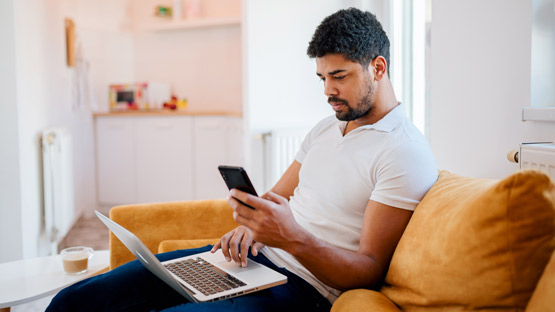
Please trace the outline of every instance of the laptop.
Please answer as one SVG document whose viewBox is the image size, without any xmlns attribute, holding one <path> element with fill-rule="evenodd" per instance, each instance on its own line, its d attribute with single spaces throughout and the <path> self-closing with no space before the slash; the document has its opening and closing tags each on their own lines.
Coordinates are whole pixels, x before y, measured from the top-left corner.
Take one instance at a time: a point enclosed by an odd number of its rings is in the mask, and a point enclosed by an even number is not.
<svg viewBox="0 0 555 312">
<path fill-rule="evenodd" d="M 162 262 L 160 262 L 140 240 L 137 236 L 107 217 L 95 210 L 96 214 L 100 219 L 138 259 L 146 268 L 189 301 L 196 303 L 222 300 L 250 293 L 286 283 L 287 277 L 273 270 L 250 259 L 246 268 L 242 268 L 237 262 L 227 262 L 221 250 L 214 253 L 207 252 Z"/>
</svg>

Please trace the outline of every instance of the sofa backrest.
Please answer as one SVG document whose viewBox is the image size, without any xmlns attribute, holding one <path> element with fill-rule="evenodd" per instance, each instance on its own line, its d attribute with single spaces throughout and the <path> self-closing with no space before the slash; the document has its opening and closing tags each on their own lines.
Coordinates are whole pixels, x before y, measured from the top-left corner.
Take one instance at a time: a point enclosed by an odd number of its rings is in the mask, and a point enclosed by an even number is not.
<svg viewBox="0 0 555 312">
<path fill-rule="evenodd" d="M 463 177 L 444 171 L 440 172 L 438 180 L 417 207 L 394 253 L 382 292 L 404 311 L 418 311 L 432 308 L 443 311 L 485 310 L 489 311 L 524 310 L 555 247 L 555 186 L 548 176 L 538 171 L 526 170 L 515 173 L 501 181 Z"/>
</svg>

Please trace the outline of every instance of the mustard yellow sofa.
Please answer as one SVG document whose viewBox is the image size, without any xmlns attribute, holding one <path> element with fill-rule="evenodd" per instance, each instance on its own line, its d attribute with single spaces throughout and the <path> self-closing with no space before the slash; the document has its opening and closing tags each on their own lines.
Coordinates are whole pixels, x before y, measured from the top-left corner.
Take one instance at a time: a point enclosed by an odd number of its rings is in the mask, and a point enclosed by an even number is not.
<svg viewBox="0 0 555 312">
<path fill-rule="evenodd" d="M 555 312 L 555 186 L 548 176 L 538 171 L 521 171 L 501 180 L 469 178 L 441 171 L 438 180 L 416 209 L 396 249 L 383 285 L 380 290 L 356 289 L 343 293 L 333 305 L 332 311 L 502 311 Z M 139 236 L 153 252 L 164 252 L 184 248 L 198 247 L 213 243 L 222 235 L 235 227 L 231 209 L 225 200 L 197 201 L 121 206 L 111 208 L 110 217 Z M 112 269 L 135 258 L 111 233 L 110 238 L 110 264 Z"/>
</svg>

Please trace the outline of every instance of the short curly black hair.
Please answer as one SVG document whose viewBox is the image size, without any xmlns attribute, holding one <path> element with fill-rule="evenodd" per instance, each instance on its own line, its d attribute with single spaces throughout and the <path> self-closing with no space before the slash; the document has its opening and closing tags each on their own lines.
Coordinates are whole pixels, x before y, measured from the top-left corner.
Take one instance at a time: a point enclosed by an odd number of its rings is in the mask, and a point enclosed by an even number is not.
<svg viewBox="0 0 555 312">
<path fill-rule="evenodd" d="M 390 43 L 388 38 L 380 23 L 374 14 L 354 8 L 350 8 L 341 10 L 325 18 L 317 28 L 309 44 L 307 51 L 308 56 L 312 58 L 324 56 L 328 54 L 342 54 L 346 59 L 359 63 L 365 67 L 374 59 L 378 56 L 384 57 L 388 65 L 387 70 L 389 75 L 390 54 L 389 51 Z"/>
</svg>

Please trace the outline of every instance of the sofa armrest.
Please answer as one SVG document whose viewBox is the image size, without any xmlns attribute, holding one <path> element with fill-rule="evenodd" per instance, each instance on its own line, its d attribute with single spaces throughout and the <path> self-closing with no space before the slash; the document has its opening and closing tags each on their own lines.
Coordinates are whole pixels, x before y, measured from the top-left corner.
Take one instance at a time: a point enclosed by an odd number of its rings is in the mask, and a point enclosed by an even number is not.
<svg viewBox="0 0 555 312">
<path fill-rule="evenodd" d="M 166 240 L 188 240 L 211 239 L 220 237 L 237 226 L 232 216 L 233 212 L 226 200 L 206 200 L 130 205 L 113 207 L 110 211 L 110 218 L 138 236 L 141 240 L 153 253 L 157 253 L 159 242 Z M 110 250 L 110 270 L 123 264 L 135 259 L 125 246 L 110 232 L 109 246 Z"/>
<path fill-rule="evenodd" d="M 334 303 L 330 312 L 355 312 L 369 310 L 367 311 L 380 312 L 401 312 L 401 310 L 389 299 L 384 295 L 382 293 L 366 289 L 355 289 L 342 293 Z"/>
</svg>

